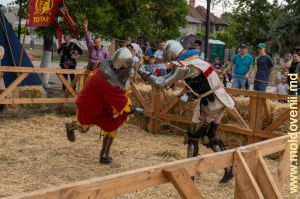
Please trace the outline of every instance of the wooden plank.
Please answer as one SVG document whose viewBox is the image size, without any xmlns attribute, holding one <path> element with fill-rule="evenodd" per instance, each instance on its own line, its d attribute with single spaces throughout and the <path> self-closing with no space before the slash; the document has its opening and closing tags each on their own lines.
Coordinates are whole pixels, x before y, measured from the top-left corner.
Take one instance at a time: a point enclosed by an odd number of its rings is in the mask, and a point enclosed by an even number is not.
<svg viewBox="0 0 300 199">
<path fill-rule="evenodd" d="M 276 184 L 279 189 L 282 189 L 283 185 L 283 184 L 286 180 L 288 176 L 288 174 L 290 167 L 291 163 L 290 158 L 290 151 L 291 151 L 289 143 L 287 141 L 286 146 L 286 147 L 280 162 L 274 177 L 275 181 Z"/>
<path fill-rule="evenodd" d="M 290 95 L 291 98 L 291 95 L 278 94 L 274 93 L 264 92 L 259 92 L 251 90 L 234 89 L 232 88 L 225 88 L 225 89 L 228 93 L 236 95 L 240 95 L 258 98 L 272 99 L 283 100 L 287 100 Z M 300 101 L 300 97 L 298 97 L 298 101 Z"/>
<path fill-rule="evenodd" d="M 254 148 L 259 150 L 262 155 L 263 156 L 264 156 L 278 152 L 285 150 L 287 142 L 289 138 L 288 134 L 284 136 L 281 136 L 276 138 L 270 139 L 257 143 L 251 144 L 241 148 L 245 150 L 251 150 Z M 297 133 L 298 137 L 297 139 L 299 143 L 300 141 L 300 133 Z"/>
<path fill-rule="evenodd" d="M 72 88 L 76 86 L 77 83 L 80 78 L 80 75 L 76 75 L 72 82 L 71 81 L 71 86 Z M 66 98 L 70 96 L 70 94 L 69 90 L 66 90 L 66 93 L 64 97 Z M 84 76 L 83 74 L 82 76 Z"/>
<path fill-rule="evenodd" d="M 163 174 L 163 170 L 174 168 L 184 168 L 188 172 L 190 176 L 198 176 L 206 172 L 210 172 L 233 165 L 233 159 L 236 149 L 232 149 L 221 152 L 214 153 L 196 157 L 163 164 L 158 166 L 154 166 L 125 172 L 120 174 L 115 174 L 91 179 L 45 189 L 10 197 L 7 198 L 21 199 L 37 198 L 41 199 L 48 198 L 66 198 L 69 196 L 73 199 L 79 198 L 77 197 L 71 197 L 74 195 L 83 198 L 87 198 L 90 196 L 95 196 L 91 198 L 105 198 L 120 195 L 153 186 L 163 184 L 169 182 L 168 178 Z M 288 135 L 268 140 L 243 147 L 243 149 L 248 150 L 257 149 L 261 151 L 262 156 L 277 152 L 285 149 L 287 141 L 290 137 Z M 298 141 L 300 141 L 300 133 L 298 133 Z M 241 174 L 245 169 L 243 166 Z M 237 160 L 235 160 L 235 165 L 237 165 Z M 246 178 L 240 178 L 243 180 Z"/>
<path fill-rule="evenodd" d="M 42 68 L 24 67 L 15 67 L 5 66 L 1 66 L 0 68 L 0 72 L 9 72 L 26 73 L 42 73 L 59 74 L 85 74 L 86 72 L 86 70 L 84 69 L 70 69 L 52 68 Z"/>
<path fill-rule="evenodd" d="M 203 197 L 202 195 L 197 188 L 195 184 L 191 179 L 186 169 L 182 168 L 178 168 L 174 169 L 167 169 L 163 171 L 170 180 L 174 186 L 175 188 L 183 199 L 202 199 Z"/>
<path fill-rule="evenodd" d="M 290 109 L 287 110 L 280 116 L 268 126 L 263 130 L 267 131 L 272 131 L 279 127 L 279 126 L 287 120 L 290 116 Z M 298 109 L 297 109 L 299 112 L 300 108 L 300 100 L 299 98 Z"/>
<path fill-rule="evenodd" d="M 167 104 L 161 111 L 161 113 L 166 113 L 168 112 L 178 104 L 179 100 L 179 96 L 183 95 L 186 91 L 185 89 L 181 89 L 183 90 L 178 94 L 179 95 L 175 97 L 169 102 Z"/>
<path fill-rule="evenodd" d="M 257 106 L 258 108 L 258 98 L 254 97 L 250 97 L 250 103 L 249 107 L 250 115 L 249 114 L 250 120 L 250 128 L 253 130 L 257 130 L 256 125 L 258 112 L 256 111 L 258 111 Z M 248 144 L 255 143 L 257 140 L 254 135 L 250 135 L 249 137 L 248 135 Z"/>
<path fill-rule="evenodd" d="M 28 73 L 22 73 L 21 75 L 10 84 L 8 88 L 1 93 L 0 98 L 1 101 L 10 94 L 11 94 L 11 93 L 16 87 L 18 85 L 30 74 Z"/>
<path fill-rule="evenodd" d="M 271 111 L 270 100 L 268 99 L 262 99 L 263 104 L 265 112 L 265 114 L 268 120 L 271 121 L 272 121 L 272 115 Z"/>
<path fill-rule="evenodd" d="M 148 109 L 149 106 L 147 106 L 145 101 L 140 92 L 136 87 L 134 83 L 131 81 L 130 83 L 130 87 L 131 87 L 138 100 L 141 104 L 142 108 L 147 109 Z"/>
<path fill-rule="evenodd" d="M 77 95 L 75 91 L 70 85 L 63 75 L 64 74 L 57 74 L 58 78 L 62 81 L 63 85 L 65 85 L 66 89 L 71 93 L 73 97 L 76 97 Z"/>
<path fill-rule="evenodd" d="M 224 131 L 233 132 L 231 133 L 236 133 L 249 136 L 253 134 L 253 131 L 250 129 L 238 127 L 236 125 L 228 124 L 220 124 L 219 126 L 219 130 Z"/>
<path fill-rule="evenodd" d="M 235 188 L 234 198 L 239 199 L 241 198 L 246 199 L 260 198 L 264 198 L 259 187 L 254 178 L 247 164 L 240 151 L 237 150 L 234 155 L 234 164 L 235 178 L 235 182 L 236 190 Z"/>
<path fill-rule="evenodd" d="M 78 92 L 83 88 L 85 80 L 85 76 L 84 75 L 80 75 L 78 88 Z M 72 85 L 72 87 L 73 87 L 73 86 Z"/>
<path fill-rule="evenodd" d="M 66 103 L 74 103 L 76 99 L 74 98 L 13 98 L 9 99 L 5 99 L 0 101 L 0 104 L 12 104 L 10 105 L 19 104 L 49 104 Z"/>
<path fill-rule="evenodd" d="M 94 195 L 93 199 L 102 198 L 106 198 L 120 195 L 153 186 L 167 183 L 170 180 L 165 176 L 164 170 L 176 168 L 183 168 L 187 171 L 189 176 L 198 176 L 204 172 L 211 172 L 217 169 L 220 169 L 233 164 L 233 154 L 235 149 L 222 152 L 204 155 L 193 158 L 186 159 L 160 165 L 124 172 L 120 174 L 115 174 L 107 176 L 94 178 L 89 180 L 86 180 L 41 190 L 10 197 L 16 199 L 29 199 L 36 198 L 40 199 L 49 198 L 69 198 L 76 199 L 80 197 L 83 198 L 87 198 Z"/>
<path fill-rule="evenodd" d="M 151 106 L 151 110 L 153 114 L 154 115 L 155 115 L 160 112 L 161 98 L 161 90 L 156 88 L 153 85 L 152 87 L 151 96 L 152 100 L 151 101 L 152 105 Z M 158 133 L 160 129 L 160 121 L 158 121 L 152 118 L 150 118 L 149 125 L 149 132 L 152 133 Z"/>
<path fill-rule="evenodd" d="M 259 186 L 264 197 L 265 198 L 275 199 L 279 199 L 282 198 L 278 188 L 267 166 L 260 152 L 258 152 L 258 159 L 256 172 L 256 176 L 255 178 Z M 286 174 L 285 172 L 286 176 L 288 176 L 287 172 Z"/>
</svg>

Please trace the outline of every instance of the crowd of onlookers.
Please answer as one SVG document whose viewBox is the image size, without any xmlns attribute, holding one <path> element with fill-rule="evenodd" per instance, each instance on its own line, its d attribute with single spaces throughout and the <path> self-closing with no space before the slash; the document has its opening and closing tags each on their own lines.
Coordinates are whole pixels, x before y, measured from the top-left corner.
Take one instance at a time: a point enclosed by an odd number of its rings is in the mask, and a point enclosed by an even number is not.
<svg viewBox="0 0 300 199">
<path fill-rule="evenodd" d="M 249 53 L 247 44 L 241 44 L 238 49 L 238 53 L 231 59 L 225 59 L 223 65 L 221 62 L 220 57 L 216 57 L 212 64 L 217 72 L 225 87 L 227 87 L 229 82 L 231 82 L 231 87 L 239 89 L 250 89 L 249 80 L 252 79 L 254 81 L 253 90 L 258 91 L 266 91 L 268 85 L 272 82 L 271 73 L 274 67 L 272 59 L 266 52 L 266 45 L 262 43 L 257 44 L 258 56 L 255 58 Z M 166 76 L 170 71 L 166 66 L 163 53 L 165 42 L 161 41 L 156 49 L 151 47 L 148 45 L 144 54 L 139 45 L 132 43 L 127 43 L 123 44 L 133 53 L 134 64 L 130 72 L 130 78 L 135 80 L 139 65 L 144 64 L 147 71 L 157 76 Z M 300 92 L 290 91 L 289 83 L 290 79 L 287 73 L 298 73 L 298 89 L 300 86 L 300 48 L 296 48 L 290 56 L 289 61 L 281 66 L 280 70 L 276 75 L 275 81 L 276 87 L 276 92 L 282 94 L 300 95 Z M 95 69 L 99 62 L 109 57 L 109 52 L 102 45 L 102 41 L 100 36 L 96 36 L 92 42 L 88 29 L 88 22 L 86 19 L 84 23 L 86 46 L 87 44 L 89 59 L 87 69 L 91 71 Z M 83 53 L 82 49 L 75 43 L 71 41 L 71 36 L 67 33 L 64 37 L 64 42 L 57 51 L 60 56 L 61 54 L 60 67 L 64 69 L 74 69 L 76 68 L 78 56 Z M 188 49 L 198 50 L 198 56 L 202 59 L 208 61 L 205 57 L 204 51 L 202 49 L 202 43 L 200 40 L 196 40 Z M 67 80 L 69 75 L 71 81 L 75 78 L 74 74 L 64 74 Z M 1 52 L 4 48 L 0 48 L 0 61 L 3 56 Z M 0 81 L 0 90 L 2 85 Z M 63 89 L 66 89 L 63 84 Z"/>
</svg>

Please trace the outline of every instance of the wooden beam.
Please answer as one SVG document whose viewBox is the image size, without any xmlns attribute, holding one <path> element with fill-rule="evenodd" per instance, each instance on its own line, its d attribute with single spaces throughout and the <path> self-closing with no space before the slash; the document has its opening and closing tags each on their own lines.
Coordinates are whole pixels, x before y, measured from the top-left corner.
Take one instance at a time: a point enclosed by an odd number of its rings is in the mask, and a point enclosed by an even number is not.
<svg viewBox="0 0 300 199">
<path fill-rule="evenodd" d="M 163 171 L 172 183 L 180 195 L 183 199 L 202 199 L 203 197 L 202 195 L 197 188 L 195 184 L 191 179 L 191 177 L 188 173 L 186 169 L 182 168 L 178 168 L 174 169 L 167 169 Z"/>
<path fill-rule="evenodd" d="M 287 100 L 290 95 L 291 98 L 291 95 L 278 94 L 274 93 L 265 92 L 261 92 L 250 90 L 235 89 L 231 88 L 225 88 L 225 89 L 228 93 L 236 95 L 240 95 L 258 98 L 274 99 L 281 100 Z M 298 101 L 300 101 L 300 97 L 298 97 Z"/>
<path fill-rule="evenodd" d="M 258 152 L 258 159 L 256 172 L 256 176 L 255 178 L 259 186 L 264 197 L 265 198 L 275 199 L 279 199 L 282 198 L 279 190 L 268 168 L 260 152 Z M 286 175 L 287 176 L 288 176 L 287 172 Z"/>
<path fill-rule="evenodd" d="M 58 78 L 62 81 L 63 85 L 65 85 L 65 86 L 70 93 L 71 93 L 73 97 L 76 97 L 77 95 L 75 91 L 70 85 L 63 75 L 64 74 L 57 74 Z"/>
<path fill-rule="evenodd" d="M 3 91 L 0 96 L 0 101 L 1 101 L 10 94 L 11 94 L 11 93 L 16 87 L 18 85 L 30 74 L 28 73 L 22 73 L 21 75 L 10 84 L 8 88 L 5 88 L 7 89 Z M 0 68 L 2 68 L 1 66 Z"/>
<path fill-rule="evenodd" d="M 290 116 L 290 109 L 287 110 L 280 116 L 268 126 L 263 130 L 267 131 L 272 131 L 279 127 L 279 126 L 287 120 Z M 299 99 L 298 108 L 297 110 L 299 111 L 300 109 L 300 101 Z"/>
<path fill-rule="evenodd" d="M 247 164 L 240 151 L 237 150 L 234 155 L 234 164 L 235 184 L 235 189 L 234 198 L 237 199 L 243 198 L 244 199 L 250 199 L 257 198 L 262 199 L 264 198 L 262 193 L 251 172 Z"/>
<path fill-rule="evenodd" d="M 272 115 L 271 111 L 270 100 L 268 99 L 262 99 L 263 104 L 264 106 L 265 114 L 268 120 L 271 121 L 272 121 Z"/>
<path fill-rule="evenodd" d="M 74 199 L 83 198 L 88 198 L 92 196 L 93 199 L 102 198 L 106 198 L 120 195 L 149 187 L 167 183 L 170 181 L 163 171 L 175 168 L 183 168 L 187 171 L 189 176 L 199 176 L 203 172 L 211 172 L 217 169 L 223 168 L 232 164 L 233 160 L 233 154 L 235 150 L 227 150 L 227 151 L 200 156 L 193 158 L 185 159 L 169 163 L 166 163 L 159 166 L 155 166 L 124 172 L 120 174 L 115 174 L 107 176 L 90 179 L 56 187 L 44 189 L 42 190 L 10 197 L 16 199 L 30 199 L 34 198 L 38 199 L 53 198 L 70 198 Z"/>
<path fill-rule="evenodd" d="M 85 74 L 86 72 L 86 70 L 84 69 L 70 69 L 52 68 L 42 68 L 24 67 L 15 67 L 5 66 L 1 66 L 0 68 L 0 72 L 9 72 L 26 73 L 40 73 L 61 74 Z"/>
<path fill-rule="evenodd" d="M 151 95 L 151 108 L 150 112 L 154 115 L 158 114 L 160 112 L 161 98 L 161 90 L 152 86 Z M 150 117 L 148 125 L 148 131 L 151 133 L 158 133 L 160 129 L 160 121 L 155 120 L 155 119 Z"/>
<path fill-rule="evenodd" d="M 228 124 L 220 124 L 219 126 L 219 130 L 226 131 L 234 133 L 236 133 L 249 136 L 253 134 L 253 131 L 250 129 L 238 127 L 236 125 Z"/>
<path fill-rule="evenodd" d="M 189 176 L 198 176 L 206 172 L 210 172 L 233 165 L 233 157 L 236 153 L 236 149 L 233 149 L 225 151 L 196 157 L 163 164 L 162 165 L 149 167 L 107 176 L 94 178 L 89 180 L 86 180 L 59 186 L 22 194 L 17 196 L 8 197 L 8 198 L 21 199 L 29 199 L 36 198 L 40 199 L 51 198 L 70 198 L 75 199 L 80 197 L 85 198 L 92 196 L 93 199 L 98 198 L 105 198 L 120 195 L 149 187 L 163 184 L 169 182 L 169 179 L 165 176 L 164 171 L 165 170 L 177 168 L 183 168 L 187 171 Z M 243 147 L 244 150 L 248 150 L 257 149 L 261 151 L 262 156 L 268 155 L 285 149 L 289 135 L 277 138 L 268 140 Z M 238 174 L 242 174 L 241 178 L 242 182 L 250 178 L 245 170 L 245 167 L 236 164 L 245 164 L 235 160 L 235 164 L 241 168 Z M 300 133 L 298 133 L 298 139 L 300 142 Z M 247 175 L 249 177 L 243 178 L 243 175 Z M 242 158 L 235 155 L 235 158 Z M 245 183 L 246 185 L 249 181 Z M 253 189 L 253 184 L 251 185 Z"/>
<path fill-rule="evenodd" d="M 186 91 L 187 90 L 183 89 L 182 90 L 178 95 L 178 96 L 176 96 L 169 102 L 167 104 L 161 111 L 161 113 L 166 113 L 168 112 L 178 104 L 179 100 L 179 96 L 180 96 L 184 94 Z"/>
<path fill-rule="evenodd" d="M 81 76 L 85 76 L 83 75 L 79 75 L 77 74 L 71 83 L 71 87 L 74 88 L 75 88 L 76 85 L 78 81 L 81 77 Z M 70 96 L 70 94 L 69 90 L 66 90 L 66 93 L 64 97 L 66 98 Z"/>
<path fill-rule="evenodd" d="M 148 107 L 150 106 L 147 106 L 145 101 L 140 92 L 136 87 L 134 83 L 131 81 L 130 83 L 130 87 L 131 87 L 134 93 L 141 105 L 144 109 L 149 109 Z"/>
<path fill-rule="evenodd" d="M 5 99 L 0 101 L 0 104 L 12 104 L 10 105 L 19 104 L 49 104 L 66 103 L 74 103 L 76 99 L 74 98 L 13 98 L 9 99 Z"/>
<path fill-rule="evenodd" d="M 250 113 L 249 117 L 250 123 L 250 128 L 253 130 L 257 130 L 256 126 L 257 126 L 256 122 L 259 120 L 257 120 L 258 110 L 259 112 L 258 108 L 259 100 L 257 97 L 252 97 L 251 95 L 250 99 L 250 103 L 249 108 Z M 248 144 L 254 143 L 258 140 L 257 139 L 254 135 L 250 135 L 249 137 L 248 135 Z"/>
<path fill-rule="evenodd" d="M 276 184 L 279 189 L 282 189 L 283 185 L 283 184 L 286 180 L 288 176 L 288 174 L 290 167 L 291 164 L 290 159 L 290 151 L 291 151 L 289 143 L 287 141 L 286 146 L 286 147 L 280 162 L 274 177 L 275 181 Z"/>
</svg>

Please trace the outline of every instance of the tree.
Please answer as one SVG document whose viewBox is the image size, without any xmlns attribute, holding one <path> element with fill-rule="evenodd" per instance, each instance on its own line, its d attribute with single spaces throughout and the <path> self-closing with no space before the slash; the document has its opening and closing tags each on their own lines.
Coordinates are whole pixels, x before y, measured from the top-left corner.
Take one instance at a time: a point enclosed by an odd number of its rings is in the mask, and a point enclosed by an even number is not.
<svg viewBox="0 0 300 199">
<path fill-rule="evenodd" d="M 300 45 L 300 41 L 299 37 L 300 33 L 300 2 L 296 0 L 286 0 L 287 4 L 284 8 L 282 13 L 278 16 L 276 20 L 273 21 L 268 24 L 269 26 L 270 31 L 264 33 L 268 41 L 268 43 L 271 48 L 272 52 L 277 52 L 281 54 L 283 54 L 290 51 L 295 47 Z"/>
<path fill-rule="evenodd" d="M 236 0 L 235 3 L 236 7 L 233 9 L 233 13 L 232 20 L 230 26 L 229 32 L 241 43 L 247 43 L 255 47 L 259 42 L 264 42 L 267 40 L 267 36 L 263 33 L 270 31 L 269 23 L 275 20 L 278 15 L 282 12 L 282 8 L 279 6 L 277 0 L 272 4 L 267 1 L 269 0 Z"/>
</svg>

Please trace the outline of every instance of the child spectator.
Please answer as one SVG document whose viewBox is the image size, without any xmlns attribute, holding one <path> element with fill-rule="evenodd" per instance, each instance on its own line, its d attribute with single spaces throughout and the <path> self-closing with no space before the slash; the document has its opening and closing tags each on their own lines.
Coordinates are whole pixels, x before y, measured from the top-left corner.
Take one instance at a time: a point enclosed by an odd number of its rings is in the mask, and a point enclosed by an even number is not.
<svg viewBox="0 0 300 199">
<path fill-rule="evenodd" d="M 283 65 L 282 65 L 280 70 L 281 71 L 277 72 L 275 83 L 278 84 L 280 83 L 282 78 L 285 77 L 287 77 L 288 73 L 287 71 L 287 67 Z"/>
<path fill-rule="evenodd" d="M 279 94 L 288 94 L 289 92 L 289 85 L 287 83 L 287 77 L 282 77 L 276 89 L 276 92 Z"/>
<path fill-rule="evenodd" d="M 218 56 L 217 58 L 216 56 L 215 61 L 213 65 L 214 66 L 216 70 L 221 70 L 222 66 L 222 64 L 221 64 Z"/>
<path fill-rule="evenodd" d="M 167 74 L 167 69 L 163 69 L 159 68 L 155 62 L 156 62 L 156 58 L 154 56 L 150 56 L 149 61 L 149 62 L 145 67 L 146 71 L 150 72 L 157 76 L 166 76 Z"/>
</svg>

